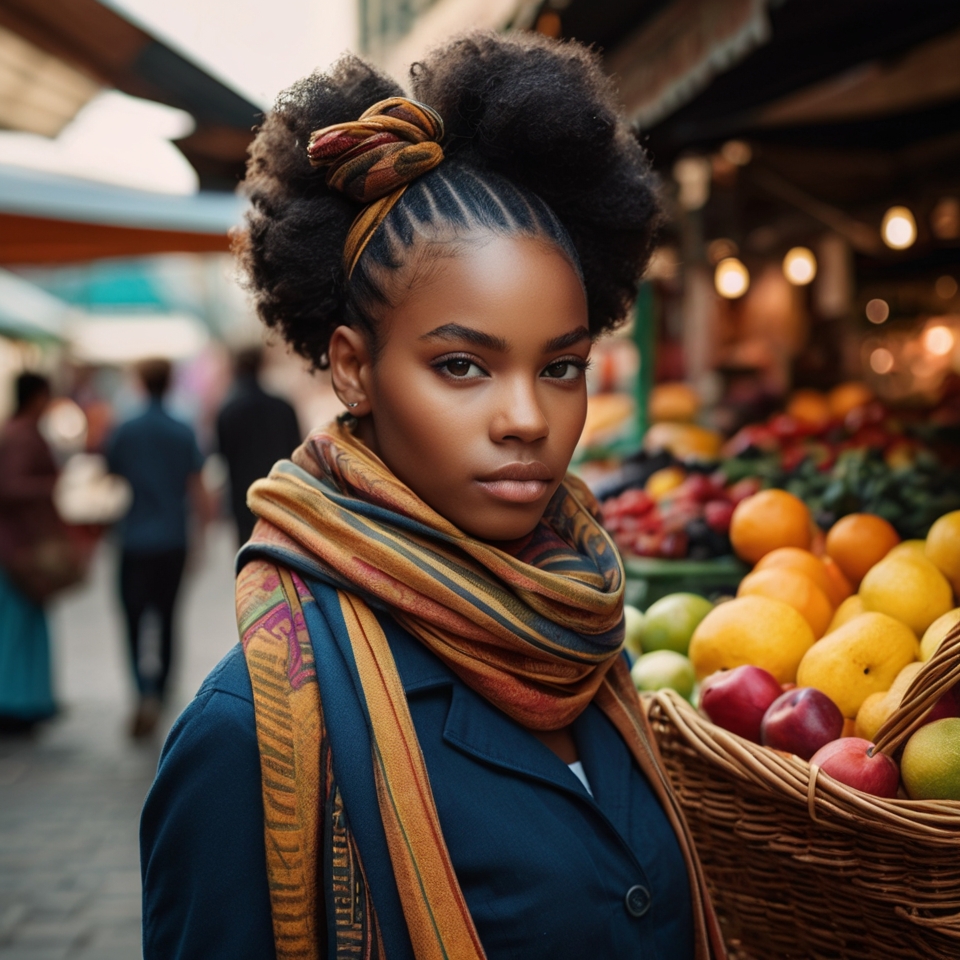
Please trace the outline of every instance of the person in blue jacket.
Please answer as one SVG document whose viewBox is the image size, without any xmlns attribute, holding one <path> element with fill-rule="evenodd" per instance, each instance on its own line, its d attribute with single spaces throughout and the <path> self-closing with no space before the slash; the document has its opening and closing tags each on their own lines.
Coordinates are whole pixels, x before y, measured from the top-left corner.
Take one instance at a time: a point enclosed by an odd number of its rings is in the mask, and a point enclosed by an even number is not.
<svg viewBox="0 0 960 960">
<path fill-rule="evenodd" d="M 141 824 L 144 958 L 380 958 L 718 958 L 724 955 L 689 834 L 650 741 L 650 730 L 622 653 L 622 565 L 587 488 L 566 472 L 586 417 L 586 370 L 592 341 L 624 318 L 651 250 L 659 215 L 648 160 L 620 116 L 595 54 L 575 44 L 475 32 L 451 42 L 411 69 L 413 96 L 352 55 L 282 94 L 252 146 L 246 186 L 253 204 L 241 253 L 262 319 L 319 368 L 327 368 L 349 413 L 318 431 L 249 491 L 248 502 L 260 520 L 238 559 L 237 612 L 241 641 L 211 674 L 168 737 Z"/>
</svg>

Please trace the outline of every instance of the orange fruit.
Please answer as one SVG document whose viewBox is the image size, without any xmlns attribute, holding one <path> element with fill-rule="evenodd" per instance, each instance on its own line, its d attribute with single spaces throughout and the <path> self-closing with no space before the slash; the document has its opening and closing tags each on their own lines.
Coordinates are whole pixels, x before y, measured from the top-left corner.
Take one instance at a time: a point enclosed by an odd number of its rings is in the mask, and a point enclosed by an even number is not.
<svg viewBox="0 0 960 960">
<path fill-rule="evenodd" d="M 829 422 L 833 416 L 828 398 L 818 391 L 809 389 L 799 389 L 792 394 L 786 408 L 786 413 L 803 423 L 813 426 L 822 426 Z"/>
<path fill-rule="evenodd" d="M 931 527 L 926 539 L 925 550 L 926 557 L 938 567 L 951 583 L 955 591 L 960 592 L 960 509 L 946 514 L 937 519 Z"/>
<path fill-rule="evenodd" d="M 832 557 L 824 555 L 821 560 L 831 582 L 831 587 L 827 592 L 829 598 L 835 607 L 851 596 L 854 591 L 850 582 Z"/>
<path fill-rule="evenodd" d="M 825 554 L 825 534 L 811 518 L 811 542 L 808 550 L 815 556 L 822 558 Z"/>
<path fill-rule="evenodd" d="M 831 599 L 831 595 L 834 590 L 833 582 L 822 560 L 814 555 L 809 551 L 794 547 L 782 547 L 774 550 L 764 556 L 756 565 L 755 570 L 761 570 L 773 568 L 785 568 L 794 570 L 807 576 L 822 590 L 833 607 L 840 601 L 835 602 Z"/>
<path fill-rule="evenodd" d="M 737 596 L 759 595 L 784 602 L 796 609 L 808 622 L 817 640 L 825 633 L 833 615 L 833 609 L 823 592 L 812 579 L 793 569 L 775 568 L 758 569 L 744 578 L 738 589 Z"/>
<path fill-rule="evenodd" d="M 869 569 L 885 557 L 888 552 L 900 542 L 900 537 L 888 521 L 878 516 L 864 513 L 854 513 L 846 516 L 837 521 L 826 534 L 826 554 L 831 557 L 851 584 L 858 585 Z"/>
<path fill-rule="evenodd" d="M 811 520 L 808 508 L 799 498 L 785 491 L 777 489 L 767 489 L 746 498 L 737 505 L 732 515 L 729 534 L 734 551 L 743 560 L 755 564 L 764 556 L 777 548 L 791 546 L 807 550 L 811 541 Z"/>
<path fill-rule="evenodd" d="M 853 381 L 837 385 L 828 395 L 828 401 L 832 414 L 836 419 L 841 420 L 853 410 L 866 405 L 874 399 L 874 392 L 865 384 L 860 382 Z"/>
</svg>

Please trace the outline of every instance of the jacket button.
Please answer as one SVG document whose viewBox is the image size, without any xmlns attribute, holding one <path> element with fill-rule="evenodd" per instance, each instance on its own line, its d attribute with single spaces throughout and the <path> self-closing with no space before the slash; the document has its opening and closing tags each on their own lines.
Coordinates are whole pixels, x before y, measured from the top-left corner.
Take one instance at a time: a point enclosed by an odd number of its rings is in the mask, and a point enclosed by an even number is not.
<svg viewBox="0 0 960 960">
<path fill-rule="evenodd" d="M 651 896 L 649 890 L 645 887 L 641 885 L 634 885 L 627 892 L 625 898 L 625 903 L 627 911 L 634 917 L 641 917 L 648 911 L 651 903 Z"/>
</svg>

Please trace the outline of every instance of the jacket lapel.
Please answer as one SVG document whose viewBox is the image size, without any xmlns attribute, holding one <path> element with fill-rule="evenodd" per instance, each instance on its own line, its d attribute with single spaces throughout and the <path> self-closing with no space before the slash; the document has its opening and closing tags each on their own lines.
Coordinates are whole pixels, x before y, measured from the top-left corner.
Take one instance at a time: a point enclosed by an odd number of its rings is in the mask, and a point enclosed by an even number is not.
<svg viewBox="0 0 960 960">
<path fill-rule="evenodd" d="M 590 796 L 579 779 L 556 754 L 529 732 L 521 728 L 500 711 L 463 684 L 454 684 L 451 703 L 443 733 L 444 740 L 455 748 L 485 763 L 527 778 L 538 780 L 590 800 Z"/>
</svg>

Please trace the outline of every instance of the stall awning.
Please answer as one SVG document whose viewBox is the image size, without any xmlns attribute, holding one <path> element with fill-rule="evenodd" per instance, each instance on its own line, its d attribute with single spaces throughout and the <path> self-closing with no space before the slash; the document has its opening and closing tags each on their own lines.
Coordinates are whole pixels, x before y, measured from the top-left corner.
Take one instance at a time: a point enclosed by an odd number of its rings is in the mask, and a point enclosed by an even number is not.
<svg viewBox="0 0 960 960">
<path fill-rule="evenodd" d="M 0 47 L 0 78 L 5 67 L 13 72 L 26 63 L 53 83 L 61 99 L 56 108 L 61 121 L 69 120 L 70 105 L 63 100 L 65 76 L 78 109 L 93 87 L 100 86 L 188 111 L 196 121 L 196 130 L 176 144 L 197 171 L 202 189 L 233 190 L 244 173 L 247 146 L 252 138 L 252 129 L 262 114 L 261 106 L 254 104 L 107 5 L 96 0 L 3 0 L 0 4 L 0 25 L 6 37 L 20 38 Z M 13 113 L 5 120 L 0 112 L 0 122 L 13 129 L 35 130 L 30 124 L 12 122 Z M 11 111 L 36 91 L 10 89 L 15 93 Z M 5 92 L 0 79 L 0 106 Z M 55 64 L 60 64 L 59 72 L 54 77 Z"/>
<path fill-rule="evenodd" d="M 7 271 L 0 269 L 0 335 L 16 339 L 37 340 L 63 340 L 68 323 L 75 311 L 69 305 L 34 285 Z"/>
<path fill-rule="evenodd" d="M 104 257 L 129 256 L 168 252 L 222 252 L 229 248 L 228 230 L 242 222 L 244 200 L 235 194 L 211 192 L 182 197 L 136 190 L 6 166 L 0 168 L 0 264 L 28 264 L 83 261 Z"/>
</svg>

